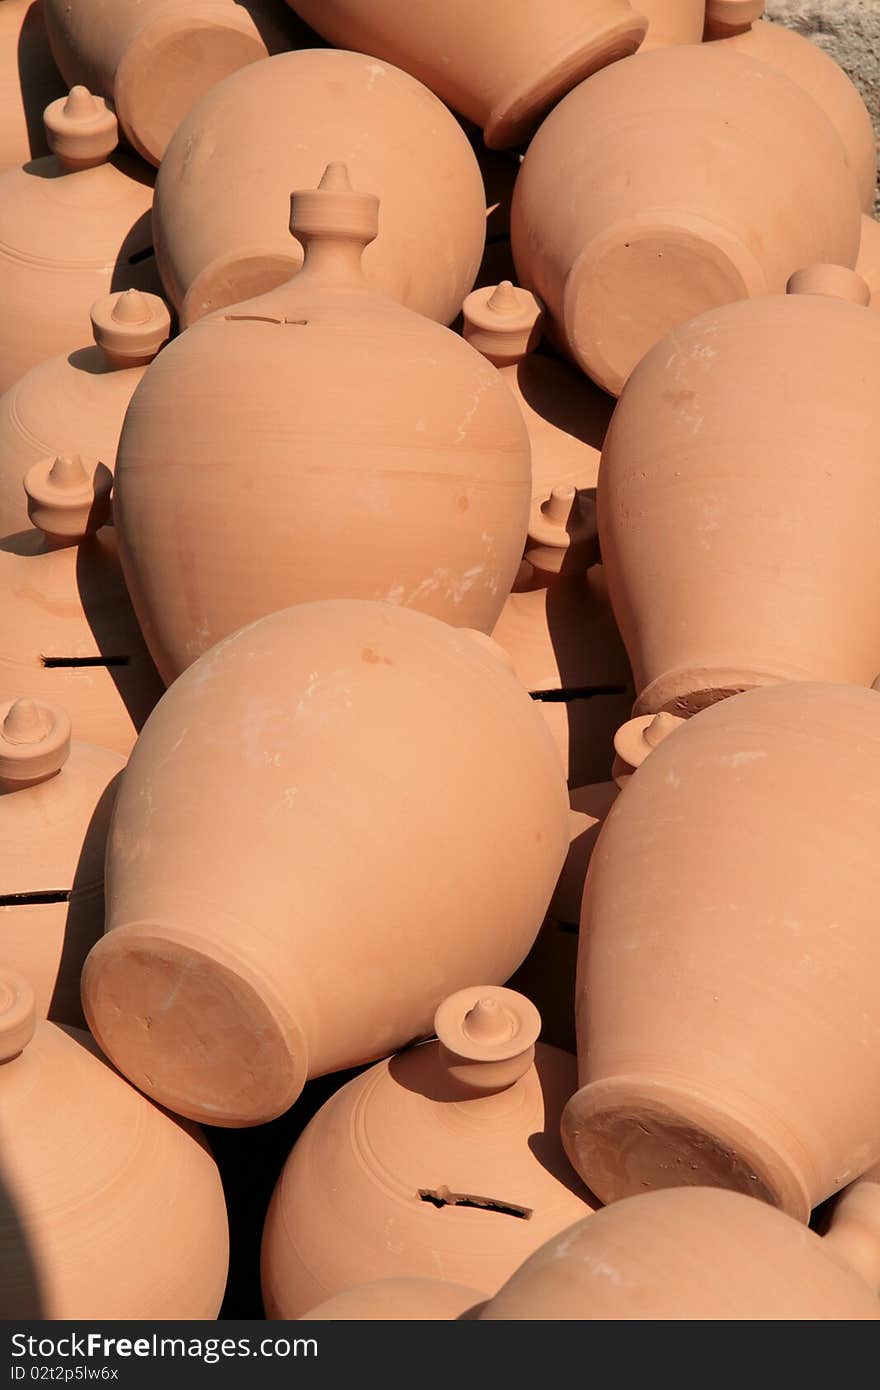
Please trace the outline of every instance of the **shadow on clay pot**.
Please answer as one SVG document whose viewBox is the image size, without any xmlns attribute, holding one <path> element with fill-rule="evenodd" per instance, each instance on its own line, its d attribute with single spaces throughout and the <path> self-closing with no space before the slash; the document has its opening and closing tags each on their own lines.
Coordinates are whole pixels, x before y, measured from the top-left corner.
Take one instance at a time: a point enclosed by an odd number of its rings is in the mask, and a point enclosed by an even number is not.
<svg viewBox="0 0 880 1390">
<path fill-rule="evenodd" d="M 2 1292 L 0 1296 L 0 1321 L 34 1321 L 44 1319 L 46 1315 L 40 1280 L 35 1260 L 20 1220 L 15 1202 L 6 1182 L 0 1160 L 0 1230 L 2 1237 L 0 1244 L 0 1268 L 2 1272 Z"/>
<path fill-rule="evenodd" d="M 17 64 L 29 149 L 32 157 L 45 156 L 48 152 L 43 116 L 46 101 L 44 84 L 34 82 L 35 52 L 40 49 L 45 50 L 41 65 L 45 69 L 58 73 L 48 53 L 48 44 L 37 0 L 28 9 L 19 32 L 17 48 Z M 52 95 L 61 96 L 65 90 L 61 75 L 57 74 L 57 91 Z"/>
<path fill-rule="evenodd" d="M 121 771 L 108 784 L 96 806 L 83 840 L 83 846 L 70 890 L 63 944 L 54 988 L 47 1015 L 51 1021 L 85 1027 L 80 1000 L 80 978 L 85 957 L 103 931 L 103 911 L 96 910 L 104 897 L 103 879 L 95 881 L 95 865 L 102 864 L 111 815 L 121 775 Z"/>
</svg>

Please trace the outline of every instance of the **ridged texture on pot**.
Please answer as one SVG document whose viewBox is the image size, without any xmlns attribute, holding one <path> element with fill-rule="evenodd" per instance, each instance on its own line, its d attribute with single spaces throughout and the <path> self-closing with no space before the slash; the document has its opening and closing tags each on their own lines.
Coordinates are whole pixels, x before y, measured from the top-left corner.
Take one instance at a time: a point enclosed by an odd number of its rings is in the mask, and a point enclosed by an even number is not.
<svg viewBox="0 0 880 1390">
<path fill-rule="evenodd" d="M 867 1170 L 880 1156 L 880 946 L 875 907 L 880 887 L 880 696 L 853 686 L 796 683 L 751 690 L 700 712 L 664 739 L 631 777 L 611 810 L 591 859 L 582 909 L 577 991 L 580 1090 L 565 1109 L 563 1135 L 569 1157 L 601 1200 L 613 1201 L 655 1186 L 725 1186 L 772 1203 L 805 1222 L 812 1208 Z"/>
<path fill-rule="evenodd" d="M 70 892 L 69 901 L 7 902 L 0 906 L 0 935 L 3 966 L 24 975 L 33 987 L 38 1015 L 60 1023 L 81 1025 L 80 977 L 83 960 L 104 929 L 103 885 L 105 846 L 118 777 L 126 762 L 122 755 L 75 741 L 60 773 L 34 785 L 0 791 L 0 890 L 5 898 Z"/>
<path fill-rule="evenodd" d="M 345 179 L 341 166 L 331 165 L 320 189 L 295 195 L 293 224 L 308 247 L 306 265 L 286 285 L 195 324 L 160 354 L 135 392 L 125 420 L 117 456 L 115 516 L 124 571 L 148 645 L 164 678 L 169 682 L 215 642 L 247 623 L 294 603 L 337 598 L 364 598 L 412 607 L 460 626 L 491 631 L 516 574 L 526 533 L 530 493 L 529 440 L 520 410 L 497 371 L 461 338 L 370 287 L 359 260 L 371 230 L 341 229 L 364 214 L 375 220 L 375 198 L 326 184 Z M 298 208 L 304 218 L 329 219 L 325 232 L 313 238 L 299 222 Z"/>
<path fill-rule="evenodd" d="M 373 1282 L 348 1290 L 319 1304 L 302 1315 L 303 1320 L 357 1321 L 458 1320 L 487 1301 L 484 1294 L 457 1284 L 430 1279 L 398 1278 Z"/>
<path fill-rule="evenodd" d="M 123 781 L 108 848 L 108 933 L 85 964 L 84 1001 L 90 1025 L 108 1054 L 140 1087 L 175 1110 L 223 1124 L 252 1124 L 282 1113 L 297 1096 L 306 1077 L 373 1060 L 430 1031 L 439 999 L 476 978 L 499 984 L 511 974 L 533 943 L 567 849 L 569 812 L 561 767 L 538 710 L 486 644 L 421 614 L 385 604 L 343 602 L 302 605 L 267 618 L 217 645 L 171 687 L 144 729 Z"/>
<path fill-rule="evenodd" d="M 9 1205 L 2 1262 L 4 1308 L 19 1308 L 18 1317 L 54 1320 L 214 1320 L 223 1298 L 228 1263 L 228 1228 L 220 1174 L 200 1134 L 151 1105 L 109 1067 L 86 1034 L 42 1022 L 20 1056 L 0 1066 L 0 1139 L 4 1196 Z"/>
<path fill-rule="evenodd" d="M 176 128 L 202 95 L 232 72 L 307 37 L 307 30 L 298 36 L 288 33 L 276 22 L 284 15 L 263 0 L 43 0 L 47 27 L 54 57 L 69 84 L 82 83 L 112 101 L 126 139 L 150 163 L 158 165 Z"/>
<path fill-rule="evenodd" d="M 114 529 L 108 527 L 81 543 L 54 548 L 36 531 L 17 533 L 0 542 L 0 689 L 62 705 L 70 715 L 77 738 L 128 755 L 145 720 L 162 693 L 162 685 L 145 646 L 120 573 Z M 73 658 L 81 663 L 74 665 L 45 664 Z M 99 663 L 111 658 L 108 667 Z"/>
<path fill-rule="evenodd" d="M 638 0 L 638 8 L 648 20 L 648 29 L 639 51 L 644 52 L 654 49 L 684 44 L 698 44 L 702 41 L 705 15 L 705 0 Z"/>
<path fill-rule="evenodd" d="M 640 714 L 665 708 L 685 714 L 730 692 L 770 681 L 827 680 L 869 685 L 880 668 L 880 614 L 873 598 L 880 589 L 878 434 L 880 430 L 880 322 L 875 314 L 852 303 L 814 294 L 792 294 L 728 306 L 692 320 L 662 342 L 639 364 L 621 397 L 605 442 L 598 494 L 600 536 L 612 605 L 632 663 Z"/>
<path fill-rule="evenodd" d="M 503 148 L 523 143 L 545 112 L 569 90 L 599 68 L 635 51 L 646 30 L 646 19 L 626 0 L 541 0 L 540 6 L 529 0 L 421 0 L 417 7 L 394 0 L 287 0 L 298 14 L 335 45 L 368 53 L 394 63 L 424 82 L 447 104 L 482 127 L 489 148 Z"/>
<path fill-rule="evenodd" d="M 510 231 L 519 279 L 545 302 L 559 339 L 585 371 L 605 389 L 617 395 L 640 358 L 671 329 L 710 308 L 738 299 L 782 292 L 792 272 L 815 261 L 854 266 L 859 244 L 859 197 L 840 139 L 827 117 L 801 87 L 767 65 L 716 43 L 639 53 L 603 71 L 570 93 L 546 119 L 526 153 L 515 191 Z"/>
<path fill-rule="evenodd" d="M 494 1293 L 533 1249 L 594 1209 L 589 1196 L 568 1166 L 558 1138 L 561 1109 L 577 1082 L 574 1057 L 539 1043 L 532 1068 L 506 1091 L 467 1100 L 455 1095 L 437 1041 L 382 1062 L 335 1093 L 304 1130 L 282 1172 L 266 1219 L 262 1255 L 263 1299 L 269 1318 L 298 1318 L 321 1299 L 371 1279 L 397 1277 L 447 1278 Z M 441 1204 L 444 1192 L 488 1202 L 488 1207 Z M 531 1213 L 524 1218 L 491 1207 L 492 1202 Z M 421 1192 L 441 1193 L 435 1202 L 421 1198 Z"/>
<path fill-rule="evenodd" d="M 353 186 L 379 195 L 381 202 L 380 236 L 365 252 L 365 270 L 372 283 L 414 310 L 445 324 L 453 321 L 478 271 L 485 238 L 486 206 L 478 165 L 465 133 L 436 97 L 406 73 L 361 54 L 315 49 L 280 55 L 237 73 L 209 92 L 185 119 L 170 144 L 157 179 L 154 232 L 162 279 L 186 326 L 211 311 L 284 283 L 302 263 L 302 249 L 286 232 L 291 190 L 316 185 L 329 161 L 345 161 Z"/>
<path fill-rule="evenodd" d="M 817 1235 L 758 1202 L 736 1194 L 703 1189 L 646 1194 L 612 1205 L 552 1240 L 534 1254 L 478 1316 L 488 1320 L 872 1320 L 880 1319 L 880 1303 L 857 1275 L 836 1265 Z"/>
<path fill-rule="evenodd" d="M 874 206 L 876 178 L 876 142 L 869 112 L 858 90 L 839 64 L 816 43 L 783 25 L 759 21 L 743 32 L 722 40 L 724 45 L 768 64 L 789 77 L 806 91 L 823 110 L 841 138 L 849 165 L 856 180 L 863 209 L 869 213 Z"/>
<path fill-rule="evenodd" d="M 41 0 L 0 0 L 0 170 L 12 169 L 34 157 L 46 155 L 48 151 L 42 119 L 43 110 L 52 101 L 64 95 L 66 89 L 51 55 L 42 14 Z"/>
</svg>

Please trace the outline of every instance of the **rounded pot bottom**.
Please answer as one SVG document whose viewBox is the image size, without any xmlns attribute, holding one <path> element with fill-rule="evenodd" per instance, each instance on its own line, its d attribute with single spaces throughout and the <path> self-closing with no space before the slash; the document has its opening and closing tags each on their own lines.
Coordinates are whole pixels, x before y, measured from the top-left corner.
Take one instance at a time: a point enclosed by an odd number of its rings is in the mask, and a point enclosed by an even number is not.
<svg viewBox="0 0 880 1390">
<path fill-rule="evenodd" d="M 768 1136 L 682 1085 L 639 1076 L 625 1076 L 590 1083 L 570 1098 L 562 1117 L 562 1138 L 568 1157 L 587 1185 L 604 1204 L 652 1190 L 684 1186 L 717 1187 L 749 1195 L 779 1208 L 800 1222 L 808 1222 L 812 1205 L 809 1190 L 793 1163 Z"/>
<path fill-rule="evenodd" d="M 304 1034 L 247 968 L 196 939 L 177 932 L 172 939 L 158 927 L 142 924 L 114 929 L 96 945 L 85 963 L 82 980 L 83 1009 L 94 1037 L 119 1070 L 150 1099 L 187 1118 L 211 1125 L 237 1128 L 266 1122 L 284 1113 L 300 1094 L 309 1072 Z"/>
<path fill-rule="evenodd" d="M 302 267 L 302 256 L 284 255 L 273 249 L 250 248 L 217 258 L 202 270 L 194 280 L 185 295 L 180 310 L 180 329 L 186 329 L 206 315 L 240 303 L 263 294 L 287 282 Z"/>
<path fill-rule="evenodd" d="M 632 717 L 667 712 L 686 718 L 725 699 L 755 687 L 809 680 L 820 678 L 803 671 L 760 671 L 741 668 L 682 668 L 665 673 L 646 686 L 636 698 L 632 711 Z"/>
</svg>

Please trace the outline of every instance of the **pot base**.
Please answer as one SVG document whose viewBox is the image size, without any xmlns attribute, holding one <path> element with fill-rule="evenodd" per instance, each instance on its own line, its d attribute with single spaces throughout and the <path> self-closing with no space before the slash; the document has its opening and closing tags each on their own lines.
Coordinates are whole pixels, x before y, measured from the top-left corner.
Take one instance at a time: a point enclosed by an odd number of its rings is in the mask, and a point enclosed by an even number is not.
<svg viewBox="0 0 880 1390">
<path fill-rule="evenodd" d="M 797 1220 L 807 1223 L 811 1209 L 810 1194 L 799 1172 L 765 1135 L 682 1086 L 638 1076 L 627 1076 L 590 1083 L 572 1097 L 562 1115 L 562 1139 L 570 1161 L 593 1192 L 606 1204 L 647 1191 L 680 1186 L 718 1187 L 746 1194 L 778 1207 Z"/>
<path fill-rule="evenodd" d="M 117 69 L 113 92 L 116 114 L 128 142 L 147 161 L 157 167 L 175 130 L 199 99 L 213 86 L 240 68 L 266 57 L 266 48 L 255 35 L 205 19 L 172 16 L 148 25 L 128 48 Z"/>
<path fill-rule="evenodd" d="M 616 223 L 585 247 L 566 280 L 562 314 L 569 348 L 582 369 L 610 394 L 618 396 L 634 368 L 648 351 L 676 327 L 710 309 L 768 292 L 762 269 L 746 247 L 723 229 L 694 215 L 657 211 Z"/>
<path fill-rule="evenodd" d="M 663 674 L 643 689 L 633 705 L 632 717 L 666 712 L 687 718 L 729 697 L 757 687 L 816 679 L 805 671 L 778 672 L 750 671 L 742 669 L 706 667 L 674 670 Z"/>
<path fill-rule="evenodd" d="M 302 257 L 280 255 L 277 250 L 252 248 L 246 251 L 238 251 L 216 259 L 204 268 L 195 279 L 184 297 L 180 310 L 180 327 L 185 329 L 209 314 L 259 296 L 288 282 L 302 268 Z"/>
<path fill-rule="evenodd" d="M 283 1113 L 297 1099 L 307 1078 L 307 1048 L 301 1031 L 260 982 L 235 959 L 220 960 L 216 948 L 177 933 L 172 940 L 160 928 L 142 924 L 114 929 L 95 946 L 85 964 L 82 980 L 83 1007 L 90 1029 L 104 1052 L 128 1079 L 154 1101 L 189 1119 L 222 1127 L 242 1127 L 266 1122 Z"/>
</svg>

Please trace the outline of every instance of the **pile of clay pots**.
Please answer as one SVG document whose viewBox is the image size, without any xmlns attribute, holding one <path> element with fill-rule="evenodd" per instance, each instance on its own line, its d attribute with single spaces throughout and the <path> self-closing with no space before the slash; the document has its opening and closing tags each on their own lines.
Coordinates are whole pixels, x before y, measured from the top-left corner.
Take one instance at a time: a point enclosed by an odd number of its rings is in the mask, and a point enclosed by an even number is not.
<svg viewBox="0 0 880 1390">
<path fill-rule="evenodd" d="M 0 0 L 0 1194 L 0 1315 L 54 1319 L 215 1319 L 255 1306 L 277 1319 L 878 1319 L 880 1299 L 880 568 L 880 226 L 872 220 L 876 143 L 862 98 L 833 60 L 803 37 L 761 20 L 761 0 L 288 0 Z"/>
</svg>

